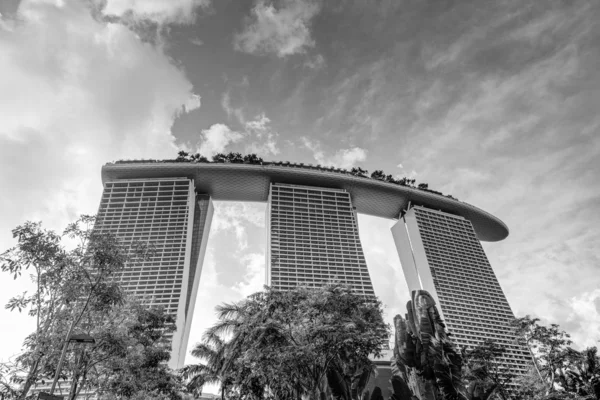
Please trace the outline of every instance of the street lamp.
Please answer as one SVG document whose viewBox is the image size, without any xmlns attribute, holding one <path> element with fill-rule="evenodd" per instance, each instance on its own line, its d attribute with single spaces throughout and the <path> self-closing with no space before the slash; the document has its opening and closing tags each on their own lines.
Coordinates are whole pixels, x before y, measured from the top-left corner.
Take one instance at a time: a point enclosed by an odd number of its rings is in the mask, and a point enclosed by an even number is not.
<svg viewBox="0 0 600 400">
<path fill-rule="evenodd" d="M 59 362 L 57 366 L 54 379 L 49 393 L 40 393 L 39 399 L 58 400 L 62 400 L 62 396 L 55 396 L 53 395 L 62 367 L 67 350 L 70 343 L 76 343 L 93 344 L 95 343 L 95 339 L 89 335 L 82 333 L 80 334 L 71 334 L 68 339 L 63 348 Z"/>
</svg>

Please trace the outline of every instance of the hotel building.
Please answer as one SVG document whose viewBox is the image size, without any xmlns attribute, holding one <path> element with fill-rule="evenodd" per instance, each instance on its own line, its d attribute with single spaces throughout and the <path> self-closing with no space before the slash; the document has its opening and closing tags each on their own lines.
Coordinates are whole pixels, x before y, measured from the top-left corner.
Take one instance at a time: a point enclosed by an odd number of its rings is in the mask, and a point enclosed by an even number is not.
<svg viewBox="0 0 600 400">
<path fill-rule="evenodd" d="M 529 349 L 516 343 L 510 325 L 514 316 L 470 221 L 460 216 L 424 207 L 414 206 L 407 210 L 398 222 L 392 227 L 392 231 L 408 287 L 410 291 L 421 289 L 427 290 L 436 301 L 441 315 L 454 342 L 459 347 L 472 348 L 488 338 L 507 349 L 500 359 L 500 364 L 508 371 L 517 375 L 526 374 L 532 361 Z"/>
<path fill-rule="evenodd" d="M 171 336 L 172 350 L 170 366 L 177 368 L 183 366 L 203 261 L 213 209 L 209 196 L 195 194 L 194 181 L 186 178 L 165 178 L 161 179 L 137 179 L 112 181 L 104 183 L 104 190 L 98 212 L 95 230 L 115 233 L 125 245 L 137 242 L 152 244 L 152 255 L 146 260 L 129 264 L 119 277 L 124 289 L 143 300 L 149 306 L 160 306 L 176 317 L 176 332 Z"/>
<path fill-rule="evenodd" d="M 409 289 L 424 289 L 429 291 L 437 302 L 448 328 L 459 345 L 473 346 L 485 338 L 493 339 L 508 348 L 502 364 L 518 373 L 525 372 L 531 360 L 528 350 L 515 345 L 507 325 L 513 315 L 479 241 L 498 241 L 508 237 L 508 228 L 500 219 L 476 207 L 436 193 L 354 175 L 341 170 L 283 163 L 242 164 L 139 161 L 107 164 L 101 169 L 104 188 L 97 221 L 98 229 L 114 232 L 125 242 L 149 241 L 157 251 L 152 259 L 127 266 L 120 278 L 127 290 L 145 299 L 150 304 L 163 306 L 176 317 L 176 331 L 173 335 L 171 366 L 177 368 L 183 365 L 212 215 L 212 200 L 267 202 L 267 283 L 277 289 L 290 289 L 297 285 L 316 286 L 336 280 L 350 285 L 365 296 L 375 296 L 359 238 L 356 212 L 397 220 L 392 230 Z"/>
<path fill-rule="evenodd" d="M 284 290 L 292 289 L 297 286 L 320 287 L 329 282 L 336 281 L 350 285 L 358 293 L 368 296 L 374 297 L 374 293 L 359 237 L 356 213 L 352 205 L 350 195 L 344 190 L 284 184 L 272 184 L 268 204 L 268 215 L 267 284 L 275 289 Z"/>
</svg>

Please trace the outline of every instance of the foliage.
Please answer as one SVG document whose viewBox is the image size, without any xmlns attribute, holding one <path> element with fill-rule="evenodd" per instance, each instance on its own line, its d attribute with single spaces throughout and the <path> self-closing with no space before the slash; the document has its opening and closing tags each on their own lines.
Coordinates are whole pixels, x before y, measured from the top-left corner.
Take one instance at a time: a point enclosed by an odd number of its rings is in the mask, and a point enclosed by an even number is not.
<svg viewBox="0 0 600 400">
<path fill-rule="evenodd" d="M 392 360 L 392 377 L 393 400 L 401 400 L 415 398 L 422 400 L 485 400 L 494 395 L 503 399 L 508 399 L 510 395 L 508 385 L 514 377 L 496 363 L 496 360 L 506 349 L 489 340 L 470 350 L 463 349 L 460 355 L 456 350 L 445 329 L 445 325 L 438 312 L 433 299 L 425 290 L 412 291 L 412 300 L 407 303 L 407 313 L 404 319 L 398 315 L 394 318 L 395 330 L 395 339 L 394 356 Z"/>
<path fill-rule="evenodd" d="M 526 316 L 522 318 L 516 319 L 512 322 L 515 333 L 519 341 L 531 348 L 535 359 L 535 363 L 539 374 L 547 384 L 547 389 L 548 393 L 554 392 L 561 382 L 562 378 L 561 374 L 557 372 L 562 370 L 570 364 L 570 356 L 574 353 L 568 346 L 572 344 L 569 334 L 564 331 L 560 330 L 558 324 L 552 324 L 548 327 L 544 326 L 538 324 L 539 319 Z"/>
<path fill-rule="evenodd" d="M 535 373 L 519 380 L 520 388 L 516 397 L 523 399 L 600 399 L 600 360 L 595 347 L 579 352 L 569 347 L 571 344 L 570 335 L 564 331 L 556 324 L 545 326 L 538 324 L 539 319 L 526 316 L 513 321 L 513 326 L 520 342 L 529 346 L 532 350 L 535 362 Z"/>
<path fill-rule="evenodd" d="M 395 400 L 402 400 L 409 393 L 421 400 L 432 399 L 465 399 L 464 391 L 461 374 L 462 360 L 446 333 L 444 324 L 435 306 L 435 302 L 429 293 L 422 290 L 412 291 L 412 300 L 407 303 L 407 309 L 406 320 L 398 315 L 393 320 L 396 328 L 394 354 L 392 361 L 392 369 L 397 384 L 393 386 Z"/>
<path fill-rule="evenodd" d="M 564 372 L 565 378 L 565 385 L 567 390 L 580 395 L 595 396 L 596 399 L 600 399 L 600 358 L 596 347 L 586 349 L 572 358 L 570 367 Z"/>
<path fill-rule="evenodd" d="M 0 255 L 0 268 L 17 279 L 26 271 L 32 271 L 31 277 L 35 285 L 35 290 L 32 294 L 24 293 L 9 300 L 6 308 L 10 310 L 27 311 L 29 315 L 36 318 L 36 330 L 24 340 L 24 353 L 16 357 L 11 369 L 11 389 L 18 393 L 16 398 L 24 400 L 33 384 L 43 380 L 48 381 L 55 375 L 60 354 L 68 352 L 67 338 L 77 331 L 89 331 L 93 323 L 97 324 L 115 308 L 124 304 L 124 294 L 113 278 L 124 268 L 126 262 L 145 256 L 148 250 L 146 246 L 136 245 L 124 248 L 114 235 L 93 232 L 95 217 L 83 216 L 77 221 L 69 225 L 62 235 L 42 228 L 41 223 L 27 222 L 11 231 L 18 244 Z M 63 238 L 74 242 L 74 248 L 67 250 L 62 243 Z M 82 382 L 86 379 L 82 374 Z"/>
<path fill-rule="evenodd" d="M 162 308 L 148 308 L 139 303 L 134 303 L 120 325 L 111 327 L 113 331 L 112 337 L 108 340 L 95 346 L 102 353 L 112 353 L 113 357 L 107 357 L 94 368 L 93 385 L 96 389 L 101 400 L 114 398 L 125 399 L 139 398 L 139 393 L 145 393 L 148 398 L 154 397 L 176 400 L 181 398 L 180 393 L 183 389 L 183 385 L 178 375 L 171 371 L 166 364 L 170 357 L 170 346 L 166 335 L 175 331 L 174 318 L 169 314 L 165 313 Z M 121 316 L 124 310 L 120 310 Z"/>
<path fill-rule="evenodd" d="M 202 390 L 205 384 L 216 384 L 220 382 L 225 382 L 227 377 L 221 374 L 226 360 L 225 358 L 226 344 L 219 336 L 211 333 L 205 334 L 203 343 L 198 343 L 190 353 L 195 357 L 203 361 L 203 363 L 188 365 L 184 367 L 179 371 L 182 377 L 186 382 L 186 388 L 192 394 L 198 396 L 202 395 Z M 222 384 L 222 396 L 225 388 L 227 384 Z"/>
<path fill-rule="evenodd" d="M 356 294 L 348 287 L 335 284 L 318 289 L 298 288 L 290 291 L 282 292 L 266 288 L 264 292 L 257 293 L 238 303 L 220 305 L 217 310 L 220 321 L 206 332 L 203 344 L 196 347 L 196 354 L 204 359 L 204 364 L 183 369 L 189 385 L 196 376 L 199 385 L 217 378 L 221 381 L 223 396 L 242 399 L 277 398 L 297 398 L 302 395 L 318 398 L 322 393 L 331 392 L 339 399 L 360 398 L 373 368 L 369 360 L 369 354 L 379 355 L 388 334 L 382 318 L 382 309 L 380 303 Z M 190 374 L 194 367 L 198 369 L 198 374 Z"/>
<path fill-rule="evenodd" d="M 470 350 L 463 349 L 461 353 L 463 361 L 463 378 L 468 385 L 468 390 L 474 391 L 478 390 L 484 393 L 489 392 L 502 399 L 509 399 L 511 394 L 509 385 L 514 380 L 515 375 L 501 366 L 497 361 L 499 357 L 503 355 L 506 350 L 504 347 L 499 345 L 492 340 L 486 339 L 482 343 Z"/>
</svg>

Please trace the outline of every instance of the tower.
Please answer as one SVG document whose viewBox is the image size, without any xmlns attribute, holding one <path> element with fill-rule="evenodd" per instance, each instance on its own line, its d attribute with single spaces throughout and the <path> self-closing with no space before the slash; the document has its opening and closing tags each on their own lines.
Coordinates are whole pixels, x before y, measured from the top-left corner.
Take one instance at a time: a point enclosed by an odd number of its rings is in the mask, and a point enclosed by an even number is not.
<svg viewBox="0 0 600 400">
<path fill-rule="evenodd" d="M 95 229 L 100 232 L 110 232 L 118 236 L 124 245 L 139 242 L 148 243 L 153 249 L 152 255 L 145 261 L 128 263 L 118 278 L 127 292 L 139 298 L 150 306 L 160 306 L 175 317 L 176 330 L 170 337 L 172 348 L 169 364 L 172 368 L 179 368 L 183 365 L 205 250 L 212 217 L 213 209 L 210 197 L 206 195 L 196 195 L 194 187 L 194 181 L 186 178 L 154 178 L 150 179 L 127 179 L 105 181 Z"/>
<path fill-rule="evenodd" d="M 330 281 L 338 281 L 352 286 L 355 291 L 366 296 L 375 296 L 359 237 L 357 219 L 349 193 L 342 189 L 336 189 L 273 183 L 271 185 L 268 203 L 268 215 L 267 284 L 276 289 L 282 290 L 291 289 L 299 285 L 311 287 L 318 287 Z"/>
<path fill-rule="evenodd" d="M 423 289 L 428 291 L 436 301 L 441 314 L 454 341 L 460 347 L 472 348 L 488 338 L 507 349 L 499 360 L 501 365 L 517 375 L 526 374 L 531 363 L 531 355 L 528 349 L 516 343 L 510 324 L 514 316 L 470 221 L 460 216 L 424 207 L 414 206 L 408 210 L 392 228 L 392 232 L 409 290 Z"/>
</svg>

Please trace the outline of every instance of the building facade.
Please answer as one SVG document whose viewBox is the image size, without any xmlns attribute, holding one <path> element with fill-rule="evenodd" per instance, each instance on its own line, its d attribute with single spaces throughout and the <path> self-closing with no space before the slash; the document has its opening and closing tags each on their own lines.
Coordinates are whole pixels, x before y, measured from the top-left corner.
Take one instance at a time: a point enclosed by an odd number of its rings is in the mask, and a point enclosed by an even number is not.
<svg viewBox="0 0 600 400">
<path fill-rule="evenodd" d="M 118 278 L 127 292 L 139 298 L 150 306 L 160 306 L 176 317 L 176 330 L 171 336 L 172 350 L 169 366 L 176 368 L 183 366 L 202 266 L 213 210 L 212 203 L 209 196 L 196 194 L 193 180 L 185 178 L 145 179 L 118 180 L 105 182 L 95 227 L 99 232 L 113 232 L 126 245 L 137 242 L 149 244 L 152 248 L 152 254 L 147 260 L 129 263 Z"/>
<path fill-rule="evenodd" d="M 98 215 L 97 228 L 115 233 L 125 242 L 146 241 L 154 246 L 156 253 L 149 261 L 128 265 L 120 278 L 126 289 L 153 305 L 163 306 L 176 317 L 177 329 L 172 338 L 172 357 L 170 365 L 176 368 L 183 365 L 212 215 L 212 200 L 267 202 L 267 283 L 277 289 L 290 289 L 298 285 L 318 286 L 331 281 L 346 283 L 365 296 L 375 296 L 358 234 L 357 213 L 399 220 L 392 230 L 409 289 L 426 289 L 432 294 L 458 346 L 474 346 L 487 337 L 509 348 L 502 363 L 518 372 L 526 372 L 531 359 L 528 350 L 515 345 L 507 325 L 513 315 L 479 241 L 498 241 L 507 237 L 509 228 L 498 218 L 476 207 L 436 193 L 355 175 L 339 170 L 284 163 L 263 163 L 256 165 L 228 163 L 142 162 L 108 163 L 102 170 L 104 189 Z"/>
<path fill-rule="evenodd" d="M 459 348 L 463 347 L 472 348 L 488 338 L 507 349 L 501 358 L 500 363 L 506 370 L 519 375 L 527 373 L 532 361 L 529 349 L 516 343 L 510 325 L 514 315 L 509 305 L 470 221 L 463 217 L 424 207 L 414 206 L 404 213 L 403 217 L 391 228 L 409 290 L 423 289 L 428 291 L 436 301 L 441 315 L 455 343 Z"/>
<path fill-rule="evenodd" d="M 297 286 L 320 287 L 329 282 L 337 281 L 352 286 L 355 291 L 366 296 L 374 297 L 374 292 L 360 241 L 356 214 L 350 196 L 345 190 L 285 184 L 272 184 L 267 209 L 267 284 L 277 290 L 288 290 Z"/>
</svg>

